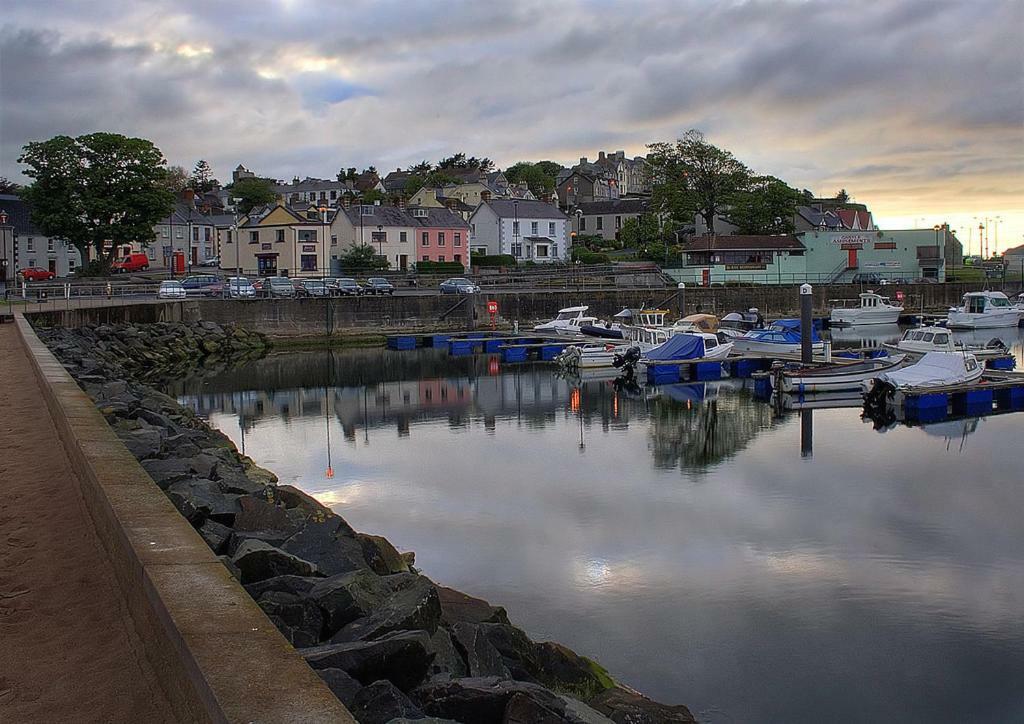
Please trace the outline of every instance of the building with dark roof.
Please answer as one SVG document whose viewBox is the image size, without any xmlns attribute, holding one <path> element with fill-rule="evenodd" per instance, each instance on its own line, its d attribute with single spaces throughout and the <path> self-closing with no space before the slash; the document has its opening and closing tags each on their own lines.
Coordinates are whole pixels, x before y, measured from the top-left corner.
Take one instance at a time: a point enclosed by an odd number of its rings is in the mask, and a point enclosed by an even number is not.
<svg viewBox="0 0 1024 724">
<path fill-rule="evenodd" d="M 599 236 L 606 240 L 616 240 L 618 232 L 626 222 L 648 212 L 650 208 L 650 200 L 646 198 L 635 198 L 623 199 L 622 198 L 582 203 L 570 210 L 569 215 L 572 222 L 573 232 L 578 236 Z"/>
<path fill-rule="evenodd" d="M 445 207 L 402 207 L 376 204 L 344 208 L 338 215 L 333 225 L 334 233 L 339 239 L 342 251 L 361 246 L 369 246 L 386 258 L 393 269 L 404 270 L 421 261 L 457 262 L 468 269 L 470 265 L 470 226 L 459 214 Z"/>
<path fill-rule="evenodd" d="M 470 218 L 470 224 L 474 250 L 490 255 L 508 254 L 519 259 L 541 263 L 564 262 L 570 258 L 569 218 L 552 204 L 534 200 L 491 199 L 481 203 Z"/>
<path fill-rule="evenodd" d="M 0 280 L 11 284 L 17 282 L 17 271 L 26 268 L 42 268 L 51 271 L 58 277 L 67 277 L 81 266 L 81 257 L 77 249 L 65 240 L 45 235 L 31 219 L 31 206 L 17 195 L 0 194 L 0 212 L 5 218 L 0 234 Z"/>
</svg>

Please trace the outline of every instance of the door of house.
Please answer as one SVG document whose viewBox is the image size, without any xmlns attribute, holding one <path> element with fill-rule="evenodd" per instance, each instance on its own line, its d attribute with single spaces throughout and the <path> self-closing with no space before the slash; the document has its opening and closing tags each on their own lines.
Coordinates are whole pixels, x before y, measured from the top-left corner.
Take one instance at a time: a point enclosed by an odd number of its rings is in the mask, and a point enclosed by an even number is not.
<svg viewBox="0 0 1024 724">
<path fill-rule="evenodd" d="M 198 266 L 198 247 L 191 247 L 191 266 Z"/>
<path fill-rule="evenodd" d="M 858 250 L 854 249 L 848 249 L 848 269 L 854 269 L 858 268 Z"/>
<path fill-rule="evenodd" d="M 57 269 L 56 259 L 49 259 L 48 264 L 48 268 L 50 272 L 56 275 Z"/>
<path fill-rule="evenodd" d="M 267 256 L 257 256 L 258 270 L 258 274 L 261 276 L 277 276 L 277 255 L 269 255 Z"/>
<path fill-rule="evenodd" d="M 399 257 L 399 271 L 406 271 L 408 264 L 408 254 L 401 254 Z"/>
</svg>

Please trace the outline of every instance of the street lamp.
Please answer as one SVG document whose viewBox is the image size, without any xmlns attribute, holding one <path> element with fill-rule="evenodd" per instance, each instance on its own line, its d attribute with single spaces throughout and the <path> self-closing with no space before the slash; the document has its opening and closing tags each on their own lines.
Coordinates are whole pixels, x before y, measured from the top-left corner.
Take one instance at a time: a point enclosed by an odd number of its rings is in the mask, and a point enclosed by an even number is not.
<svg viewBox="0 0 1024 724">
<path fill-rule="evenodd" d="M 383 252 L 382 248 L 383 240 L 383 226 L 379 224 L 377 226 L 378 235 L 379 255 L 383 257 Z"/>
<path fill-rule="evenodd" d="M 321 280 L 325 285 L 326 272 L 326 267 L 328 256 L 328 246 L 327 248 L 328 236 L 327 218 L 328 208 L 325 202 L 322 202 L 319 208 L 321 219 L 323 234 L 322 244 L 323 246 L 323 264 L 321 270 Z"/>
<path fill-rule="evenodd" d="M 235 283 L 240 297 L 241 294 L 240 281 L 240 237 L 238 229 L 238 210 L 237 205 L 241 202 L 241 198 L 231 198 L 234 221 L 232 229 L 233 239 L 235 245 L 236 255 L 236 272 Z M 228 287 L 229 297 L 231 289 L 229 283 Z"/>
</svg>

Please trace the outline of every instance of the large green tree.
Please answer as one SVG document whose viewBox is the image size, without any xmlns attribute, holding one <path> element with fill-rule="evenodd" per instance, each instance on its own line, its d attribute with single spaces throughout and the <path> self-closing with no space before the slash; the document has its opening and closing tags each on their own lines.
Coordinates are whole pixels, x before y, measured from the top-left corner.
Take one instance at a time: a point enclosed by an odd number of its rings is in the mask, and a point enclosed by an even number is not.
<svg viewBox="0 0 1024 724">
<path fill-rule="evenodd" d="M 239 213 L 246 214 L 256 206 L 272 203 L 276 198 L 273 184 L 269 180 L 260 178 L 242 178 L 230 187 L 231 198 L 238 199 L 237 206 Z"/>
<path fill-rule="evenodd" d="M 645 213 L 626 221 L 618 232 L 618 240 L 622 248 L 641 248 L 646 245 L 650 245 L 661 241 L 662 231 L 656 214 Z"/>
<path fill-rule="evenodd" d="M 188 172 L 183 166 L 177 165 L 167 166 L 165 178 L 164 177 L 163 186 L 174 194 L 179 195 L 183 190 L 189 186 L 190 178 Z"/>
<path fill-rule="evenodd" d="M 659 211 L 669 214 L 677 225 L 686 225 L 696 215 L 702 217 L 709 232 L 714 233 L 716 216 L 723 214 L 739 192 L 747 188 L 751 174 L 748 168 L 729 152 L 708 142 L 700 131 L 691 129 L 673 144 L 660 142 L 649 145 L 650 153 L 648 158 L 655 183 L 653 195 L 654 204 Z"/>
<path fill-rule="evenodd" d="M 7 194 L 17 194 L 21 187 L 18 183 L 11 182 L 5 177 L 0 177 L 0 193 Z"/>
<path fill-rule="evenodd" d="M 20 193 L 32 208 L 32 220 L 45 235 L 66 239 L 76 247 L 84 260 L 89 259 L 89 251 L 94 250 L 107 270 L 118 247 L 129 242 L 151 243 L 154 238 L 154 225 L 171 212 L 174 205 L 174 195 L 166 186 L 167 175 L 166 162 L 160 150 L 148 140 L 109 133 L 94 133 L 77 137 L 57 136 L 49 140 L 27 144 L 18 160 L 28 168 L 23 173 L 34 181 Z"/>
<path fill-rule="evenodd" d="M 386 256 L 379 256 L 372 245 L 359 245 L 339 255 L 341 267 L 347 272 L 370 271 L 380 271 L 389 269 L 390 264 Z"/>
<path fill-rule="evenodd" d="M 802 200 L 801 192 L 791 187 L 783 181 L 773 176 L 752 176 L 746 187 L 734 195 L 726 215 L 727 221 L 737 227 L 737 232 L 743 234 L 771 234 L 792 233 L 796 230 L 794 220 L 797 206 Z"/>
<path fill-rule="evenodd" d="M 511 166 L 503 173 L 510 184 L 517 184 L 524 181 L 532 193 L 539 197 L 544 194 L 553 192 L 555 187 L 556 174 L 561 167 L 553 164 L 557 167 L 553 174 L 549 165 L 554 162 L 545 162 L 535 163 L 523 161 Z"/>
</svg>

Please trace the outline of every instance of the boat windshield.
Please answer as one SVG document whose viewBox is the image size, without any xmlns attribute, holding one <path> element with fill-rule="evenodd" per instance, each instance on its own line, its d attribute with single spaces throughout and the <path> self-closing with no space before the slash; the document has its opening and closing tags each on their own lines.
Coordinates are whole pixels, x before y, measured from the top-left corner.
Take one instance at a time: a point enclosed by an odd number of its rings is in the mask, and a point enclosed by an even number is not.
<svg viewBox="0 0 1024 724">
<path fill-rule="evenodd" d="M 556 319 L 560 321 L 569 320 L 577 318 L 579 313 L 574 311 L 575 312 L 563 312 L 559 313 Z"/>
<path fill-rule="evenodd" d="M 949 333 L 936 333 L 934 339 L 934 343 L 938 345 L 948 345 L 949 341 Z"/>
<path fill-rule="evenodd" d="M 997 297 L 990 297 L 989 301 L 992 307 L 1009 307 L 1010 305 L 1008 299 Z"/>
</svg>

